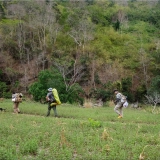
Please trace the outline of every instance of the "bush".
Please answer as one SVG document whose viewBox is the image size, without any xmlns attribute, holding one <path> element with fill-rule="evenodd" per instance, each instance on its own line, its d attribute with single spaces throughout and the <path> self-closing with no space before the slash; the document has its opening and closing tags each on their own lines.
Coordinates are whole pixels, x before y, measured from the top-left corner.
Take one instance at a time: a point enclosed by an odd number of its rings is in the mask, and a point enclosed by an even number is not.
<svg viewBox="0 0 160 160">
<path fill-rule="evenodd" d="M 93 94 L 95 99 L 102 99 L 103 102 L 105 102 L 110 99 L 111 95 L 112 95 L 110 91 L 107 91 L 103 89 L 98 89 L 94 91 L 93 91 L 92 95 Z"/>
<path fill-rule="evenodd" d="M 8 97 L 4 97 L 4 93 L 6 92 L 7 88 L 7 86 L 5 82 L 0 82 L 0 97 L 2 97 L 6 98 Z"/>
<path fill-rule="evenodd" d="M 60 73 L 55 69 L 54 69 L 51 71 L 47 70 L 43 71 L 40 72 L 38 77 L 38 81 L 32 84 L 29 88 L 29 93 L 32 94 L 35 101 L 39 101 L 43 99 L 44 100 L 46 96 L 47 92 L 47 89 L 51 87 L 54 88 L 56 88 L 59 94 L 59 95 L 61 102 L 66 103 L 66 102 L 73 103 L 78 101 L 81 105 L 83 103 L 83 99 L 80 97 L 80 93 L 82 93 L 82 89 L 78 83 L 74 84 L 68 92 L 66 91 L 66 87 L 64 83 L 63 79 Z"/>
<path fill-rule="evenodd" d="M 39 101 L 43 98 L 45 98 L 47 91 L 47 90 L 50 86 L 50 83 L 49 83 L 53 78 L 53 73 L 52 73 L 48 70 L 44 70 L 46 71 L 41 71 L 38 76 L 38 82 L 33 83 L 29 88 L 29 94 L 30 92 L 33 96 L 34 100 Z"/>
<path fill-rule="evenodd" d="M 160 76 L 159 75 L 155 77 L 154 77 L 151 82 L 150 89 L 149 87 L 148 92 L 149 94 L 155 92 L 160 93 L 160 89 L 159 91 L 160 85 Z"/>
<path fill-rule="evenodd" d="M 11 99 L 12 93 L 10 92 L 4 92 L 3 95 L 4 98 Z"/>
<path fill-rule="evenodd" d="M 89 123 L 88 124 L 89 126 L 94 128 L 98 128 L 102 127 L 102 123 L 99 121 L 97 121 L 91 118 L 89 118 L 88 121 Z"/>
</svg>

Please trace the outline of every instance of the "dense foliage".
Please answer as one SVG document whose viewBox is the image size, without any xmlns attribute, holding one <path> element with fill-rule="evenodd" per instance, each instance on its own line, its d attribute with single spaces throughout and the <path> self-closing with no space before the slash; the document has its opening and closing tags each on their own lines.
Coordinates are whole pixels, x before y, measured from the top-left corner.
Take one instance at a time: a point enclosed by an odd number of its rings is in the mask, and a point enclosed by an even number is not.
<svg viewBox="0 0 160 160">
<path fill-rule="evenodd" d="M 62 102 L 69 102 L 71 103 L 76 102 L 80 102 L 78 103 L 83 104 L 83 99 L 78 95 L 82 93 L 82 89 L 81 88 L 78 84 L 74 84 L 69 92 L 67 92 L 63 81 L 62 77 L 57 70 L 49 71 L 47 70 L 39 72 L 38 81 L 32 84 L 29 88 L 29 94 L 30 92 L 33 96 L 34 100 L 44 102 L 48 91 L 46 90 L 51 87 L 57 89 Z"/>
<path fill-rule="evenodd" d="M 0 65 L 3 77 L 0 80 L 2 89 L 0 95 L 4 97 L 13 90 L 20 91 L 32 94 L 35 100 L 39 100 L 43 98 L 46 93 L 47 88 L 54 85 L 59 91 L 64 102 L 68 101 L 72 103 L 77 101 L 78 96 L 82 104 L 82 98 L 100 98 L 105 101 L 111 98 L 112 89 L 117 88 L 125 93 L 130 101 L 142 100 L 143 96 L 150 91 L 153 92 L 158 84 L 152 81 L 153 77 L 157 77 L 160 72 L 160 60 L 159 56 L 160 50 L 160 1 L 139 1 L 133 0 L 123 1 L 105 0 L 107 1 L 89 0 L 74 1 L 64 0 L 46 0 L 36 1 L 32 0 L 28 1 L 14 0 L 0 2 L 0 35 L 1 44 Z M 54 68 L 55 71 L 50 71 Z"/>
</svg>

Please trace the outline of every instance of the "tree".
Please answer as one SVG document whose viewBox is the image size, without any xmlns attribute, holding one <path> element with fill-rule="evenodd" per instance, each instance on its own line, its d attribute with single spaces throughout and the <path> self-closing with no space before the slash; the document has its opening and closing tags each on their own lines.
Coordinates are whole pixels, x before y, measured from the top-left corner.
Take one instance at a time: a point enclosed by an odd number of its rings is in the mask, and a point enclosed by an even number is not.
<svg viewBox="0 0 160 160">
<path fill-rule="evenodd" d="M 149 95 L 145 95 L 146 98 L 148 103 L 151 104 L 152 104 L 153 107 L 152 112 L 153 114 L 155 110 L 158 103 L 160 103 L 160 94 L 159 94 L 156 92 L 153 93 Z"/>
<path fill-rule="evenodd" d="M 148 94 L 154 93 L 155 92 L 159 94 L 160 94 L 160 89 L 159 91 L 160 85 L 160 76 L 158 75 L 152 79 L 150 86 L 148 89 Z"/>
<path fill-rule="evenodd" d="M 76 83 L 75 82 L 71 89 L 68 91 L 65 90 L 65 85 L 62 77 L 60 73 L 55 69 L 52 70 L 45 70 L 40 72 L 38 77 L 38 81 L 32 84 L 29 88 L 29 93 L 33 95 L 34 100 L 44 102 L 47 93 L 47 89 L 51 87 L 52 88 L 56 88 L 59 94 L 59 96 L 62 102 L 64 103 L 69 102 L 71 103 L 79 101 L 81 104 L 83 100 L 81 96 L 80 98 L 80 94 L 82 91 L 81 87 Z"/>
<path fill-rule="evenodd" d="M 150 61 L 145 51 L 141 48 L 140 51 L 140 62 L 142 66 L 142 70 L 144 78 L 143 77 L 145 84 L 147 90 L 148 88 L 149 82 L 149 78 L 150 78 L 148 74 L 148 67 L 150 63 L 148 62 Z"/>
<path fill-rule="evenodd" d="M 126 78 L 132 78 L 131 92 L 139 97 L 146 92 L 144 85 L 148 88 L 152 77 L 156 77 L 160 72 L 159 57 L 159 19 L 160 14 L 159 7 L 159 3 L 155 3 L 139 1 L 134 1 L 118 2 L 115 0 L 98 1 L 92 0 L 72 1 L 68 0 L 58 1 L 45 0 L 39 1 L 38 0 L 32 1 L 11 0 L 4 2 L 0 2 L 0 9 L 2 14 L 0 18 L 0 62 L 2 69 L 10 87 L 19 85 L 27 92 L 28 86 L 36 80 L 38 73 L 42 70 L 50 69 L 52 66 L 59 69 L 59 81 L 63 82 L 64 92 L 63 96 L 67 98 L 68 93 L 76 93 L 72 90 L 77 90 L 78 82 L 89 94 L 94 90 L 103 89 L 108 83 L 121 82 Z M 117 32 L 113 27 L 113 22 L 117 22 Z"/>
<path fill-rule="evenodd" d="M 54 64 L 57 68 L 61 74 L 62 75 L 65 86 L 65 88 L 66 92 L 70 92 L 75 84 L 80 80 L 83 75 L 83 66 L 77 63 L 75 59 L 75 61 L 72 65 L 71 60 L 69 63 L 69 60 L 66 64 L 66 62 L 62 64 L 55 61 Z"/>
<path fill-rule="evenodd" d="M 34 100 L 38 101 L 43 100 L 44 100 L 47 92 L 47 89 L 51 87 L 50 84 L 53 78 L 53 74 L 49 71 L 47 70 L 45 71 L 41 71 L 38 76 L 38 81 L 32 84 L 29 88 L 29 94 L 30 92 L 33 96 Z"/>
<path fill-rule="evenodd" d="M 56 16 L 57 18 L 57 14 L 53 9 L 53 3 L 51 2 L 46 4 L 45 1 L 39 1 L 37 2 L 39 9 L 39 10 L 35 12 L 31 13 L 32 14 L 29 22 L 32 27 L 36 27 L 37 28 L 33 34 L 34 37 L 37 37 L 37 39 L 32 39 L 37 43 L 33 43 L 36 44 L 32 47 L 37 47 L 33 49 L 36 49 L 38 53 L 37 54 L 37 66 L 43 65 L 42 66 L 42 70 L 46 69 L 46 62 L 49 61 L 50 63 L 49 58 L 47 61 L 48 49 L 51 53 L 53 51 L 55 42 L 56 42 L 57 36 L 58 33 L 61 27 L 60 26 L 57 22 Z"/>
</svg>

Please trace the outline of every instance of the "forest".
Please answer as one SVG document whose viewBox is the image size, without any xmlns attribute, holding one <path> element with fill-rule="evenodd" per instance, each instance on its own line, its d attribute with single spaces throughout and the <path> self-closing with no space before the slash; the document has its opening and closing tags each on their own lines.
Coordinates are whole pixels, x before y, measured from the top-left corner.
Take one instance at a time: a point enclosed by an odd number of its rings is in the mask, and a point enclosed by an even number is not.
<svg viewBox="0 0 160 160">
<path fill-rule="evenodd" d="M 29 0 L 25 1 L 19 0 L 0 1 L 0 97 L 6 98 L 10 98 L 13 91 L 20 92 L 36 101 L 41 101 L 45 96 L 49 87 L 57 88 L 61 101 L 65 103 L 67 102 L 72 103 L 78 102 L 82 104 L 85 98 L 90 98 L 101 99 L 105 102 L 112 99 L 114 88 L 120 90 L 123 94 L 127 96 L 129 102 L 133 102 L 138 101 L 143 102 L 145 95 L 153 97 L 160 94 L 160 4 L 160 0 L 149 1 L 131 0 L 115 1 L 117 0 Z"/>
</svg>

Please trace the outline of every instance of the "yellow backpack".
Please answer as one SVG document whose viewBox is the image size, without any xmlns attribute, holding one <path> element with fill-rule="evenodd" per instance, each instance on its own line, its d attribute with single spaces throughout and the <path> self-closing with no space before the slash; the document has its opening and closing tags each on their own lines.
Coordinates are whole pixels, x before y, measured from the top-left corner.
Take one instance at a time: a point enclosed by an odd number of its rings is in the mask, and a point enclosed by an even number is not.
<svg viewBox="0 0 160 160">
<path fill-rule="evenodd" d="M 60 101 L 58 93 L 56 89 L 54 88 L 53 87 L 52 92 L 53 94 L 56 101 L 56 102 L 51 103 L 51 106 L 56 105 L 60 105 L 61 103 L 61 101 Z"/>
</svg>

